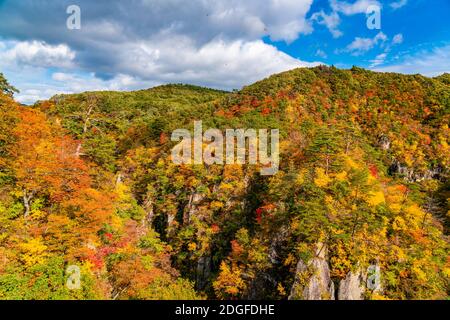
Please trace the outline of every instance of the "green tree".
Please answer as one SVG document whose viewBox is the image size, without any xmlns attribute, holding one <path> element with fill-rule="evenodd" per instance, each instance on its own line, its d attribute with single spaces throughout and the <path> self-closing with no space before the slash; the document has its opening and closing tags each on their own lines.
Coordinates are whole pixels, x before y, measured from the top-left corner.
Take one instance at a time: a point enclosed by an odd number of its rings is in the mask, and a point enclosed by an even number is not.
<svg viewBox="0 0 450 320">
<path fill-rule="evenodd" d="M 9 84 L 7 80 L 1 72 L 0 74 L 0 92 L 12 97 L 14 94 L 15 93 L 19 93 L 19 90 Z"/>
<path fill-rule="evenodd" d="M 313 161 L 315 161 L 321 165 L 325 169 L 325 173 L 328 174 L 330 168 L 333 164 L 333 161 L 337 154 L 341 149 L 342 140 L 341 137 L 341 133 L 332 127 L 325 126 L 319 128 L 310 146 L 307 151 L 308 154 L 311 155 Z"/>
</svg>

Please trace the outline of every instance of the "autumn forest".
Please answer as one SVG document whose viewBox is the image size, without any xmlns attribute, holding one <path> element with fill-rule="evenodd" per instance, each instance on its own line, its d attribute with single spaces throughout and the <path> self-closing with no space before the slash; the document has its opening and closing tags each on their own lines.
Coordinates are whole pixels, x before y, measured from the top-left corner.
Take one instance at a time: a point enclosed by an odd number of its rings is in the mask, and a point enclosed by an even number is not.
<svg viewBox="0 0 450 320">
<path fill-rule="evenodd" d="M 355 67 L 349 70 L 318 66 L 284 72 L 231 92 L 180 84 L 166 85 L 133 92 L 102 91 L 57 95 L 29 106 L 14 101 L 15 88 L 0 73 L 0 299 L 83 299 L 194 300 L 198 299 L 351 300 L 374 299 L 402 300 L 419 299 L 448 299 L 450 270 L 449 247 L 449 166 L 450 74 L 429 78 L 424 76 L 374 72 Z M 178 128 L 192 129 L 196 120 L 202 120 L 205 128 L 227 128 L 280 129 L 280 171 L 272 176 L 262 176 L 257 165 L 176 165 L 171 160 L 171 133 Z"/>
</svg>

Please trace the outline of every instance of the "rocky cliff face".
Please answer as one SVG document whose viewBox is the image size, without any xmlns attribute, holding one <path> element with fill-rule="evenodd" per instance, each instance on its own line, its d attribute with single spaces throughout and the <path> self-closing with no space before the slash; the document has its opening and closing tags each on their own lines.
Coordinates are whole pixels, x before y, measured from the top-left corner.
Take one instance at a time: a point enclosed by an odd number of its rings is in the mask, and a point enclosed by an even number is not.
<svg viewBox="0 0 450 320">
<path fill-rule="evenodd" d="M 296 276 L 291 292 L 289 296 L 289 300 L 335 300 L 335 293 L 334 284 L 330 276 L 330 271 L 328 261 L 327 262 L 328 249 L 326 245 L 321 243 L 316 244 L 316 250 L 315 257 L 306 263 L 302 260 L 299 261 L 297 265 Z"/>
<path fill-rule="evenodd" d="M 204 256 L 199 258 L 197 265 L 196 276 L 196 284 L 199 289 L 204 289 L 210 276 L 211 270 L 211 256 Z"/>
<path fill-rule="evenodd" d="M 205 199 L 205 196 L 201 194 L 197 193 L 193 192 L 195 193 L 192 193 L 189 199 L 189 203 L 185 209 L 183 216 L 183 224 L 187 225 L 190 221 L 192 216 L 194 216 L 198 211 L 198 207 L 201 202 Z"/>
<path fill-rule="evenodd" d="M 338 294 L 337 296 L 338 300 L 364 300 L 365 284 L 365 277 L 362 272 L 359 270 L 355 272 L 349 272 L 345 278 L 339 282 Z"/>
<path fill-rule="evenodd" d="M 392 175 L 398 175 L 402 176 L 405 180 L 410 183 L 417 182 L 434 179 L 441 180 L 443 172 L 443 168 L 437 167 L 421 172 L 402 164 L 397 160 L 392 163 L 389 169 L 389 173 Z"/>
<path fill-rule="evenodd" d="M 382 290 L 381 284 L 380 267 L 376 264 L 370 266 L 366 269 L 359 268 L 355 271 L 350 271 L 345 278 L 339 281 L 337 290 L 335 290 L 335 285 L 330 275 L 330 270 L 328 262 L 328 249 L 325 244 L 317 243 L 315 257 L 306 263 L 302 259 L 297 263 L 296 276 L 288 300 L 364 300 L 367 293 L 380 293 Z"/>
</svg>

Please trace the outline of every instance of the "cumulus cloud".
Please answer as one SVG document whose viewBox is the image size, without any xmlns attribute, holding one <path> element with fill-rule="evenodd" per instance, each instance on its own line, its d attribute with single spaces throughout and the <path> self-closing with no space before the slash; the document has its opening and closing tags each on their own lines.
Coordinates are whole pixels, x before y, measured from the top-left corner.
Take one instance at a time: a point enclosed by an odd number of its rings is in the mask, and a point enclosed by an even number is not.
<svg viewBox="0 0 450 320">
<path fill-rule="evenodd" d="M 183 82 L 227 89 L 238 88 L 270 74 L 302 66 L 309 66 L 318 64 L 303 62 L 293 58 L 260 40 L 264 35 L 275 41 L 291 42 L 313 31 L 311 21 L 305 18 L 314 0 L 267 0 L 262 6 L 260 0 L 219 0 L 211 1 L 155 0 L 101 1 L 78 0 L 77 4 L 81 9 L 81 30 L 70 30 L 66 29 L 66 7 L 74 2 L 65 0 L 37 4 L 32 0 L 15 1 L 7 0 L 2 2 L 0 32 L 4 39 L 13 39 L 15 43 L 13 47 L 0 48 L 0 57 L 7 57 L 11 63 L 21 66 L 27 65 L 37 68 L 51 67 L 63 69 L 52 80 L 54 85 L 59 85 L 62 74 L 76 74 L 81 72 L 94 75 L 85 81 L 96 88 L 130 87 L 118 80 L 127 78 L 143 86 L 151 83 Z M 81 82 L 79 86 L 65 89 L 79 91 L 83 87 Z M 77 83 L 77 77 L 66 81 Z M 30 97 L 36 93 L 31 91 Z"/>
<path fill-rule="evenodd" d="M 34 102 L 47 99 L 52 96 L 59 93 L 63 93 L 63 91 L 60 91 L 52 87 L 46 87 L 39 85 L 35 86 L 33 86 L 33 89 L 22 89 L 21 93 L 15 97 L 16 100 L 21 103 L 27 105 L 32 105 Z"/>
<path fill-rule="evenodd" d="M 14 1 L 6 0 L 0 15 L 0 20 L 5 22 L 0 26 L 0 32 L 4 35 L 12 35 L 19 37 L 45 38 L 48 42 L 64 42 L 63 39 L 80 46 L 93 39 L 101 41 L 119 41 L 129 37 L 145 39 L 166 29 L 178 34 L 190 35 L 199 42 L 207 42 L 218 35 L 231 39 L 237 38 L 254 40 L 263 36 L 268 36 L 275 40 L 291 41 L 297 39 L 299 35 L 311 33 L 312 29 L 306 17 L 314 0 L 266 0 L 263 6 L 260 0 L 217 0 L 213 1 L 195 0 L 188 1 L 178 0 L 155 0 L 101 1 L 78 0 L 77 5 L 81 7 L 82 29 L 77 32 L 66 29 L 66 9 L 73 1 L 64 0 L 52 2 L 48 2 L 44 5 L 32 5 L 33 0 Z"/>
<path fill-rule="evenodd" d="M 141 41 L 125 44 L 110 44 L 105 48 L 104 55 L 110 50 L 118 55 L 108 64 L 99 64 L 95 72 L 90 72 L 88 76 L 76 74 L 76 68 L 69 68 L 64 72 L 53 72 L 51 85 L 54 90 L 40 89 L 40 93 L 26 91 L 30 86 L 25 84 L 25 88 L 18 96 L 18 100 L 24 103 L 29 103 L 33 98 L 40 99 L 58 93 L 66 92 L 68 93 L 98 90 L 132 90 L 146 88 L 165 83 L 181 82 L 231 90 L 261 79 L 272 74 L 299 67 L 319 66 L 319 62 L 305 62 L 294 58 L 278 50 L 273 46 L 265 43 L 261 40 L 250 41 L 238 40 L 231 41 L 218 38 L 200 47 L 196 47 L 193 40 L 185 36 L 178 36 L 145 41 Z M 36 68 L 31 68 L 27 72 L 32 74 Z M 113 74 L 104 76 L 113 70 Z"/>
<path fill-rule="evenodd" d="M 15 63 L 23 65 L 28 65 L 38 67 L 60 67 L 65 68 L 72 67 L 76 54 L 66 44 L 50 45 L 42 41 L 27 41 L 21 42 L 13 41 L 0 47 L 0 58 L 6 62 Z M 10 47 L 9 49 L 5 50 L 6 47 Z"/>
<path fill-rule="evenodd" d="M 94 73 L 91 73 L 87 75 L 82 75 L 70 73 L 58 72 L 52 73 L 52 79 L 56 81 L 58 86 L 64 88 L 64 92 L 73 93 L 77 92 L 90 91 L 117 90 L 131 90 L 136 89 L 142 85 L 141 81 L 136 78 L 123 74 L 119 74 L 113 78 L 108 80 L 104 80 L 96 77 Z M 146 86 L 152 86 L 160 84 L 156 82 L 145 81 Z"/>
<path fill-rule="evenodd" d="M 199 1 L 204 5 L 207 3 L 205 10 L 212 13 L 208 16 L 208 24 L 220 30 L 224 35 L 233 34 L 239 34 L 245 37 L 259 37 L 263 35 L 268 35 L 274 40 L 283 40 L 289 42 L 297 39 L 300 34 L 306 34 L 311 33 L 312 29 L 305 17 L 311 6 L 313 0 L 270 0 L 262 5 L 260 0 L 249 0 L 245 1 L 233 0 L 219 0 L 217 1 Z"/>
<path fill-rule="evenodd" d="M 128 44 L 128 48 L 122 52 L 114 69 L 122 73 L 135 75 L 143 79 L 155 79 L 162 82 L 171 82 L 178 81 L 198 83 L 209 86 L 231 89 L 240 87 L 244 83 L 249 83 L 271 74 L 298 67 L 315 65 L 319 63 L 308 63 L 295 59 L 260 40 L 251 41 L 237 40 L 231 41 L 220 38 L 214 39 L 198 48 L 190 37 L 174 36 L 142 42 Z"/>
<path fill-rule="evenodd" d="M 238 88 L 276 73 L 300 67 L 318 66 L 320 62 L 307 62 L 296 59 L 280 51 L 275 47 L 265 43 L 261 40 L 254 41 L 214 39 L 200 47 L 196 46 L 194 40 L 185 36 L 173 36 L 165 38 L 161 36 L 148 41 L 139 41 L 122 44 L 109 44 L 103 48 L 99 48 L 99 56 L 106 55 L 110 52 L 115 52 L 116 56 L 107 64 L 99 64 L 95 70 L 86 74 L 80 74 L 78 68 L 74 67 L 65 68 L 60 72 L 54 72 L 47 89 L 30 82 L 22 85 L 20 94 L 16 96 L 21 103 L 31 103 L 33 99 L 40 100 L 51 96 L 57 93 L 70 93 L 100 90 L 132 90 L 146 88 L 166 83 L 182 82 L 229 90 Z M 40 59 L 40 63 L 25 65 L 8 66 L 12 73 L 40 74 L 44 78 L 46 64 Z M 4 55 L 9 55 L 10 50 L 5 52 L 0 51 L 0 58 Z M 6 61 L 0 61 L 0 67 L 4 68 Z M 39 95 L 36 91 L 36 87 L 42 88 Z M 21 47 L 21 42 L 13 47 Z"/>
<path fill-rule="evenodd" d="M 154 81 L 147 81 L 132 77 L 128 75 L 119 74 L 108 80 L 106 80 L 96 77 L 94 73 L 83 74 L 66 72 L 54 72 L 49 80 L 44 82 L 26 82 L 22 83 L 21 92 L 16 95 L 16 100 L 24 104 L 32 104 L 36 101 L 40 100 L 44 100 L 57 94 L 68 93 L 76 93 L 88 91 L 119 90 L 136 90 L 151 87 L 162 84 Z M 33 70 L 24 70 L 27 72 L 33 72 Z M 30 74 L 25 76 L 33 77 Z"/>
</svg>

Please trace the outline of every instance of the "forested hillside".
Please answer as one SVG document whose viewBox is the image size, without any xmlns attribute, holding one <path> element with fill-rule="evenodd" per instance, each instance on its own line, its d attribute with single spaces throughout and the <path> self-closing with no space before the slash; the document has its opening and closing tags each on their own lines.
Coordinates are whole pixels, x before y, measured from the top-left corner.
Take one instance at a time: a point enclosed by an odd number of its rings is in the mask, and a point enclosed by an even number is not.
<svg viewBox="0 0 450 320">
<path fill-rule="evenodd" d="M 276 75 L 234 92 L 226 92 L 186 85 L 169 85 L 133 92 L 89 92 L 71 95 L 59 95 L 31 106 L 21 106 L 13 100 L 14 89 L 4 80 L 0 84 L 0 299 L 444 299 L 448 297 L 450 270 L 448 227 L 450 193 L 448 178 L 449 159 L 450 79 L 448 73 L 436 78 L 371 72 L 355 67 L 350 70 L 321 66 L 314 68 L 302 68 Z M 194 120 L 203 120 L 203 128 L 280 128 L 280 170 L 275 176 L 261 176 L 257 167 L 249 165 L 175 165 L 171 160 L 171 133 L 178 128 L 192 129 Z M 81 268 L 81 289 L 72 290 L 67 285 L 67 267 L 72 265 Z M 374 286 L 367 285 L 375 269 L 381 280 Z"/>
</svg>

